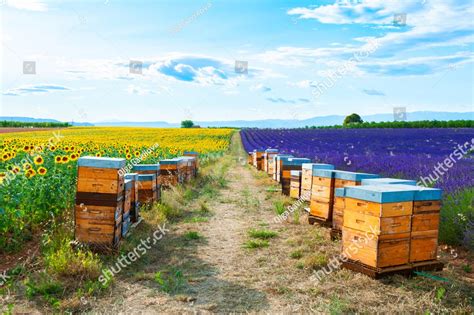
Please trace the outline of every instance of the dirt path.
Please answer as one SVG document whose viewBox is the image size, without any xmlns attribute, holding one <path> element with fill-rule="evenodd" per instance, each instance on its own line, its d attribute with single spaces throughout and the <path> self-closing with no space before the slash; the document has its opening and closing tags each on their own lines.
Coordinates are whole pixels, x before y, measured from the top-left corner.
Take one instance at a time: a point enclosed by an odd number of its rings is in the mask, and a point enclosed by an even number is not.
<svg viewBox="0 0 474 315">
<path fill-rule="evenodd" d="M 207 222 L 181 222 L 174 224 L 163 240 L 135 265 L 130 267 L 119 275 L 108 297 L 89 302 L 93 313 L 155 314 L 160 313 L 300 313 L 323 312 L 327 313 L 356 312 L 418 312 L 424 309 L 436 310 L 438 306 L 433 301 L 439 284 L 430 279 L 420 278 L 414 282 L 402 277 L 396 277 L 384 282 L 372 280 L 364 276 L 344 270 L 335 270 L 319 284 L 310 278 L 314 269 L 326 266 L 329 260 L 339 254 L 340 242 L 331 242 L 327 229 L 308 225 L 303 214 L 283 223 L 275 223 L 274 201 L 281 197 L 279 192 L 269 192 L 268 188 L 275 184 L 265 175 L 242 163 L 244 155 L 239 139 L 233 141 L 232 155 L 217 162 L 216 168 L 228 163 L 227 186 L 207 204 L 210 215 Z M 154 277 L 156 271 L 177 270 L 183 274 L 181 288 L 175 292 L 163 292 Z M 276 232 L 278 236 L 269 239 L 269 247 L 252 249 L 244 248 L 243 244 L 251 240 L 247 232 L 251 229 L 264 229 Z M 197 232 L 200 238 L 192 241 L 186 236 L 191 232 Z"/>
</svg>

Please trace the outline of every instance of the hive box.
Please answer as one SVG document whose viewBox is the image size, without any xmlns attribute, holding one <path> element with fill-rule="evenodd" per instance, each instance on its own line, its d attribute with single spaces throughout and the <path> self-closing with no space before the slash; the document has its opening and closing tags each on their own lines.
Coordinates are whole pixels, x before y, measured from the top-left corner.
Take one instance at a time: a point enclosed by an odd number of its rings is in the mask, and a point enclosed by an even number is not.
<svg viewBox="0 0 474 315">
<path fill-rule="evenodd" d="M 293 199 L 298 199 L 300 198 L 301 190 L 301 177 L 302 171 L 292 170 L 290 174 L 291 175 L 290 192 L 290 197 L 295 198 Z"/>
<path fill-rule="evenodd" d="M 379 175 L 366 173 L 353 172 L 336 170 L 334 176 L 335 180 L 334 184 L 335 188 L 339 188 L 349 186 L 361 185 L 362 180 L 375 179 L 380 177 Z"/>
<path fill-rule="evenodd" d="M 302 198 L 302 199 L 306 201 L 310 201 L 311 197 L 312 182 L 313 176 L 313 171 L 317 169 L 324 169 L 333 170 L 335 165 L 320 163 L 304 163 L 302 166 L 301 192 Z"/>
<path fill-rule="evenodd" d="M 441 191 L 437 189 L 428 189 L 410 185 L 366 185 L 368 186 L 345 187 L 345 208 L 343 218 L 343 248 L 347 250 L 351 246 L 363 246 L 357 251 L 353 252 L 349 258 L 369 266 L 379 268 L 402 265 L 414 262 L 436 259 L 437 241 L 437 227 L 438 221 L 435 217 L 431 216 L 431 212 L 436 206 L 436 201 L 441 199 Z M 415 214 L 415 203 L 420 207 Z M 430 213 L 430 215 L 424 216 L 423 212 Z"/>
<path fill-rule="evenodd" d="M 335 188 L 334 193 L 333 215 L 332 218 L 332 228 L 337 231 L 342 231 L 343 224 L 343 220 L 345 205 L 345 188 Z"/>
<path fill-rule="evenodd" d="M 253 152 L 248 152 L 248 163 L 249 165 L 253 165 Z"/>
<path fill-rule="evenodd" d="M 185 156 L 181 157 L 179 157 L 185 161 L 184 175 L 184 181 L 187 182 L 191 181 L 192 179 L 195 175 L 195 165 L 196 161 L 195 157 Z"/>
<path fill-rule="evenodd" d="M 154 203 L 158 198 L 157 194 L 156 179 L 156 175 L 151 174 L 138 175 L 138 179 L 139 185 L 138 183 L 139 190 L 138 194 L 139 200 L 140 205 L 150 205 Z"/>
<path fill-rule="evenodd" d="M 128 173 L 126 174 L 125 175 L 125 180 L 130 180 L 131 182 L 132 189 L 131 194 L 131 199 L 130 197 L 131 202 L 130 217 L 132 222 L 134 223 L 139 221 L 139 208 L 138 193 L 139 189 L 138 187 L 139 183 L 138 182 L 138 178 L 139 174 L 137 173 Z"/>
<path fill-rule="evenodd" d="M 186 156 L 194 157 L 195 159 L 195 172 L 194 176 L 196 176 L 199 168 L 199 153 L 196 151 L 184 151 L 183 155 Z"/>
<path fill-rule="evenodd" d="M 78 169 L 77 188 L 75 204 L 75 238 L 77 241 L 108 248 L 117 247 L 120 240 L 122 229 L 122 219 L 125 194 L 125 188 L 124 177 L 119 170 L 125 167 L 126 161 L 124 159 L 89 157 L 82 157 L 78 159 Z"/>
<path fill-rule="evenodd" d="M 262 170 L 263 168 L 263 156 L 264 152 L 261 150 L 259 150 L 255 149 L 253 153 L 253 166 L 257 168 L 257 170 Z"/>
<path fill-rule="evenodd" d="M 160 183 L 163 187 L 168 188 L 172 186 L 176 186 L 177 184 L 182 182 L 183 172 L 184 167 L 185 169 L 185 164 L 184 160 L 177 158 L 171 159 L 165 159 L 160 161 Z"/>
<path fill-rule="evenodd" d="M 274 168 L 275 172 L 273 175 L 273 179 L 278 182 L 280 182 L 282 167 L 282 161 L 293 157 L 292 155 L 282 154 L 276 154 L 278 155 L 274 156 Z"/>
<path fill-rule="evenodd" d="M 273 161 L 274 155 L 275 157 L 278 153 L 278 149 L 266 149 L 263 155 L 263 169 L 267 174 L 272 175 L 274 171 L 273 168 L 274 166 Z"/>
<path fill-rule="evenodd" d="M 302 167 L 302 164 L 311 162 L 311 160 L 306 158 L 299 158 L 292 157 L 288 158 L 281 158 L 281 175 L 280 180 L 282 187 L 282 193 L 289 196 L 290 195 L 291 175 L 291 171 L 298 170 L 296 171 L 301 171 Z"/>
<path fill-rule="evenodd" d="M 131 222 L 131 200 L 133 188 L 133 181 L 130 179 L 126 179 L 125 182 L 125 189 L 124 202 L 122 218 L 122 237 L 125 237 L 128 233 L 130 228 Z"/>
<path fill-rule="evenodd" d="M 310 203 L 310 215 L 317 218 L 321 221 L 329 222 L 332 218 L 332 213 L 334 193 L 334 185 L 335 177 L 334 179 L 335 172 L 334 170 L 326 169 L 314 169 L 313 174 L 312 185 Z"/>
</svg>

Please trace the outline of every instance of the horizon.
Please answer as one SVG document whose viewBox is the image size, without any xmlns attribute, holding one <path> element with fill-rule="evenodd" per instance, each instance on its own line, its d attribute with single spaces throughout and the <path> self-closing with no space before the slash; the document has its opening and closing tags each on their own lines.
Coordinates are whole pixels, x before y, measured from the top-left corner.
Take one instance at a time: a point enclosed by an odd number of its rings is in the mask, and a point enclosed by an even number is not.
<svg viewBox="0 0 474 315">
<path fill-rule="evenodd" d="M 188 119 L 195 121 L 215 121 L 283 119 L 304 120 L 309 118 L 356 113 L 362 116 L 391 113 L 397 108 L 405 108 L 406 112 L 429 111 L 469 112 L 473 110 L 473 34 L 471 17 L 474 10 L 467 0 L 438 0 L 397 2 L 376 0 L 272 1 L 199 1 L 121 2 L 109 0 L 95 2 L 23 0 L 4 2 L 1 6 L 3 43 L 2 54 L 2 88 L 0 116 L 45 117 L 62 121 L 92 122 L 147 122 L 161 121 L 176 123 Z"/>
</svg>

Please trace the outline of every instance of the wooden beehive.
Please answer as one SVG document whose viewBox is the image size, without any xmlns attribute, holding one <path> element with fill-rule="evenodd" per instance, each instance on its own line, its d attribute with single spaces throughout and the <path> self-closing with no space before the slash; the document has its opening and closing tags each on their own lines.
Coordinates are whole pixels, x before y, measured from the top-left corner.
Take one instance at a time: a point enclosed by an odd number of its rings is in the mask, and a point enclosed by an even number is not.
<svg viewBox="0 0 474 315">
<path fill-rule="evenodd" d="M 182 171 L 183 166 L 182 164 L 182 160 L 174 158 L 175 159 L 166 159 L 160 161 L 160 183 L 163 188 L 168 188 L 172 186 L 176 186 L 179 183 L 181 183 L 182 177 Z"/>
<path fill-rule="evenodd" d="M 196 164 L 196 158 L 194 157 L 188 156 L 179 157 L 185 161 L 184 177 L 184 181 L 187 182 L 191 181 L 195 176 L 196 172 L 196 168 L 195 170 Z"/>
<path fill-rule="evenodd" d="M 156 182 L 156 175 L 152 174 L 144 174 L 138 176 L 138 200 L 141 206 L 144 205 L 150 205 L 158 200 L 158 196 Z"/>
<path fill-rule="evenodd" d="M 282 188 L 282 193 L 289 196 L 290 195 L 291 177 L 291 171 L 301 171 L 302 167 L 302 164 L 311 162 L 311 159 L 301 158 L 296 158 L 293 157 L 289 158 L 281 158 L 281 170 L 280 181 Z"/>
<path fill-rule="evenodd" d="M 137 173 L 128 173 L 126 174 L 125 175 L 125 180 L 129 180 L 133 183 L 131 183 L 132 188 L 130 201 L 131 201 L 130 217 L 132 222 L 134 223 L 139 221 L 140 216 L 139 211 L 139 203 L 138 199 L 139 185 L 138 178 L 139 174 Z"/>
<path fill-rule="evenodd" d="M 318 163 L 304 163 L 302 166 L 301 192 L 301 199 L 305 201 L 310 201 L 311 199 L 312 182 L 313 176 L 313 170 L 320 169 L 324 169 L 333 170 L 334 166 L 330 164 Z"/>
<path fill-rule="evenodd" d="M 290 172 L 290 197 L 295 199 L 299 199 L 300 198 L 301 190 L 301 176 L 302 172 L 300 171 L 294 170 Z"/>
<path fill-rule="evenodd" d="M 275 155 L 273 160 L 274 162 L 274 167 L 273 179 L 278 182 L 280 182 L 281 173 L 282 167 L 281 168 L 282 160 L 285 159 L 293 157 L 292 155 L 284 154 L 278 154 L 276 155 Z"/>
<path fill-rule="evenodd" d="M 78 159 L 78 169 L 77 188 L 75 204 L 75 239 L 80 242 L 99 246 L 103 248 L 112 248 L 117 247 L 120 241 L 122 229 L 122 221 L 125 192 L 124 185 L 124 177 L 120 170 L 125 167 L 126 161 L 124 159 L 89 157 L 82 157 Z"/>
<path fill-rule="evenodd" d="M 383 268 L 427 261 L 436 260 L 438 236 L 439 213 L 441 194 L 440 189 L 430 189 L 409 185 L 366 185 L 368 186 L 345 187 L 345 206 L 343 218 L 343 249 L 345 253 L 350 252 L 349 258 L 353 261 L 359 262 L 370 267 Z M 358 250 L 349 251 L 350 246 L 359 246 Z"/>
<path fill-rule="evenodd" d="M 158 198 L 157 201 L 161 200 L 160 199 L 161 191 L 161 170 L 160 172 L 161 167 L 159 163 L 155 164 L 142 164 L 134 165 L 133 167 L 133 171 L 141 175 L 147 175 L 145 174 L 155 175 L 156 179 L 156 183 L 157 193 Z"/>
<path fill-rule="evenodd" d="M 248 152 L 248 154 L 247 161 L 249 165 L 253 165 L 253 152 Z"/>
<path fill-rule="evenodd" d="M 263 172 L 264 170 L 267 174 L 271 175 L 273 171 L 273 157 L 278 154 L 278 149 L 266 149 L 263 155 Z"/>
<path fill-rule="evenodd" d="M 373 174 L 353 172 L 336 170 L 334 175 L 335 179 L 335 180 L 334 184 L 335 188 L 340 188 L 348 186 L 354 186 L 361 185 L 362 180 L 377 179 L 381 176 L 374 174 Z"/>
<path fill-rule="evenodd" d="M 198 175 L 197 174 L 199 167 L 199 153 L 196 151 L 184 151 L 183 155 L 186 156 L 193 157 L 195 158 L 194 163 L 194 173 L 193 175 L 194 177 Z"/>
<path fill-rule="evenodd" d="M 254 150 L 253 155 L 253 166 L 257 168 L 257 170 L 262 170 L 263 168 L 263 154 L 264 152 L 260 150 Z"/>
<path fill-rule="evenodd" d="M 343 223 L 343 218 L 345 206 L 345 188 L 335 188 L 334 195 L 333 213 L 332 220 L 332 228 L 336 231 L 342 231 Z"/>
<path fill-rule="evenodd" d="M 334 170 L 326 169 L 314 169 L 313 174 L 312 185 L 310 203 L 310 216 L 315 217 L 318 221 L 323 222 L 329 222 L 332 218 L 332 213 L 334 193 L 334 184 L 335 180 L 334 175 Z"/>
</svg>

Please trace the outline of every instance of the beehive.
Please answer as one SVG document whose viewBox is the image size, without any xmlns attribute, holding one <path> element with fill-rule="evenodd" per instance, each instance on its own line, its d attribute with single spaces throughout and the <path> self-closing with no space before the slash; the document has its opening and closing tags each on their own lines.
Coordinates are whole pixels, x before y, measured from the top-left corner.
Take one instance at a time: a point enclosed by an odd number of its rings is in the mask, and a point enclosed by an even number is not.
<svg viewBox="0 0 474 315">
<path fill-rule="evenodd" d="M 361 185 L 362 180 L 377 179 L 381 176 L 374 174 L 373 174 L 353 172 L 336 170 L 334 175 L 335 179 L 334 184 L 335 188 L 339 188 L 348 186 L 352 186 Z"/>
<path fill-rule="evenodd" d="M 290 197 L 295 198 L 293 199 L 298 199 L 300 198 L 301 190 L 301 176 L 302 172 L 301 171 L 293 170 L 290 173 L 291 178 L 290 189 Z"/>
<path fill-rule="evenodd" d="M 278 149 L 266 149 L 263 155 L 263 169 L 267 174 L 272 175 L 273 173 L 273 157 L 278 154 Z"/>
<path fill-rule="evenodd" d="M 281 158 L 281 175 L 280 180 L 282 187 L 282 193 L 289 196 L 290 195 L 291 175 L 291 171 L 298 170 L 296 171 L 301 171 L 302 167 L 302 164 L 311 162 L 311 160 L 306 158 L 297 158 L 292 157 L 288 158 Z"/>
<path fill-rule="evenodd" d="M 142 164 L 134 165 L 133 167 L 133 171 L 141 175 L 150 174 L 152 174 L 156 176 L 156 184 L 158 188 L 160 184 L 160 174 L 161 176 L 160 168 L 160 164 L 158 163 L 156 164 Z"/>
<path fill-rule="evenodd" d="M 273 170 L 274 168 L 273 178 L 275 181 L 280 182 L 281 172 L 281 167 L 282 159 L 286 159 L 294 156 L 286 154 L 277 154 L 276 156 L 275 154 L 273 161 L 274 161 L 274 165 Z"/>
<path fill-rule="evenodd" d="M 193 157 L 195 158 L 194 163 L 194 172 L 193 176 L 197 176 L 197 174 L 199 167 L 199 153 L 196 151 L 184 151 L 183 155 L 186 156 Z"/>
<path fill-rule="evenodd" d="M 75 204 L 75 239 L 80 242 L 111 248 L 118 246 L 121 237 L 122 227 L 122 218 L 124 202 L 124 177 L 120 170 L 125 167 L 126 161 L 124 159 L 89 157 L 82 157 L 78 159 L 77 190 Z"/>
<path fill-rule="evenodd" d="M 184 170 L 186 165 L 183 159 L 174 158 L 172 159 L 166 159 L 160 161 L 160 182 L 163 188 L 168 188 L 172 186 L 176 186 L 178 183 L 182 183 Z"/>
<path fill-rule="evenodd" d="M 132 188 L 130 201 L 131 203 L 130 214 L 131 222 L 135 223 L 139 221 L 139 206 L 138 197 L 139 185 L 138 178 L 139 174 L 137 173 L 128 173 L 126 174 L 125 175 L 125 180 L 130 180 Z"/>
<path fill-rule="evenodd" d="M 335 171 L 328 169 L 314 169 L 313 172 L 312 186 L 311 190 L 310 205 L 310 216 L 317 218 L 319 221 L 328 222 L 332 219 L 332 212 L 334 193 L 334 184 L 335 180 L 334 175 Z"/>
<path fill-rule="evenodd" d="M 125 237 L 128 233 L 130 228 L 131 222 L 131 202 L 133 187 L 133 181 L 130 179 L 125 179 L 125 185 L 124 202 L 122 218 L 122 237 Z"/>
<path fill-rule="evenodd" d="M 441 197 L 441 191 L 437 189 L 427 189 L 409 185 L 366 185 L 368 186 L 345 187 L 345 204 L 342 233 L 344 253 L 352 260 L 374 268 L 380 268 L 403 265 L 416 262 L 435 260 L 437 248 L 439 216 L 439 201 Z M 359 249 L 350 251 L 350 247 Z"/>
<path fill-rule="evenodd" d="M 248 152 L 248 154 L 247 161 L 249 165 L 253 165 L 253 152 Z"/>
<path fill-rule="evenodd" d="M 263 154 L 264 152 L 260 150 L 255 149 L 253 153 L 253 166 L 257 168 L 257 170 L 262 170 L 263 168 Z"/>
<path fill-rule="evenodd" d="M 326 169 L 333 170 L 334 166 L 330 164 L 316 163 L 304 163 L 302 166 L 301 190 L 301 192 L 302 200 L 309 201 L 310 201 L 311 197 L 312 182 L 313 176 L 313 171 L 317 169 Z"/>
<path fill-rule="evenodd" d="M 332 218 L 332 226 L 333 230 L 338 231 L 342 231 L 343 223 L 343 217 L 345 206 L 345 188 L 335 188 L 334 193 L 333 215 Z"/>
<path fill-rule="evenodd" d="M 185 183 L 190 181 L 195 177 L 196 171 L 195 166 L 196 168 L 196 158 L 194 157 L 188 156 L 179 157 L 185 161 L 184 164 L 185 165 L 184 169 L 184 173 L 183 175 Z"/>
<path fill-rule="evenodd" d="M 156 183 L 156 175 L 152 174 L 144 174 L 138 176 L 138 187 L 139 189 L 138 194 L 138 198 L 140 205 L 150 205 L 158 200 L 157 188 Z"/>
</svg>

